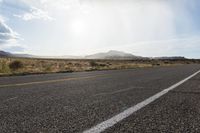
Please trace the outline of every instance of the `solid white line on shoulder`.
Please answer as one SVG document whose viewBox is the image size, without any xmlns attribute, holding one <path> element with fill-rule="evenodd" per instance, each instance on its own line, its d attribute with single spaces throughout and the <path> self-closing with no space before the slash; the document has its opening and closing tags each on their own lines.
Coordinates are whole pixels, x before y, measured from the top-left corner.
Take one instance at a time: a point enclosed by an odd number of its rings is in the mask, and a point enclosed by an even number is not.
<svg viewBox="0 0 200 133">
<path fill-rule="evenodd" d="M 184 79 L 168 88 L 167 88 L 160 92 L 141 102 L 136 105 L 133 106 L 120 113 L 105 121 L 83 132 L 84 133 L 98 133 L 102 132 L 107 129 L 111 127 L 117 123 L 128 117 L 134 113 L 135 112 L 139 110 L 147 105 L 151 103 L 162 96 L 166 94 L 170 91 L 174 89 L 190 79 L 195 76 L 199 73 L 200 73 L 200 70 L 196 72 L 190 76 Z"/>
</svg>

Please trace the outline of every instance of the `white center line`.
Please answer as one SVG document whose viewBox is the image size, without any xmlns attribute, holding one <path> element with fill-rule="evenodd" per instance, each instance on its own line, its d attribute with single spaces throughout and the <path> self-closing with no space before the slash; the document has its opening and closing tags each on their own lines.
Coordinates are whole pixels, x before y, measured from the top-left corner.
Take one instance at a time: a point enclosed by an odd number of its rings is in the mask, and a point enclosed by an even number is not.
<svg viewBox="0 0 200 133">
<path fill-rule="evenodd" d="M 103 122 L 83 132 L 84 133 L 99 133 L 104 131 L 109 128 L 113 126 L 117 123 L 128 117 L 134 113 L 135 112 L 139 110 L 147 105 L 151 103 L 162 96 L 166 94 L 170 91 L 174 89 L 190 79 L 195 76 L 199 73 L 200 73 L 200 70 L 196 72 L 190 76 L 173 85 L 168 88 L 167 88 L 160 92 L 141 102 L 134 106 L 133 106 L 122 112 Z"/>
</svg>

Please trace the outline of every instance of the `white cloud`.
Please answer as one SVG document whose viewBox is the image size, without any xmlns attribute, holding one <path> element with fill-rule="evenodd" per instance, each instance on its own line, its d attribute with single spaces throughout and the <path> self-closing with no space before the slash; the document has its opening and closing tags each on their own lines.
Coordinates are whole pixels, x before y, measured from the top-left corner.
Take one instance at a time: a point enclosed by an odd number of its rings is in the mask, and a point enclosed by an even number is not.
<svg viewBox="0 0 200 133">
<path fill-rule="evenodd" d="M 19 39 L 19 34 L 15 32 L 7 25 L 2 17 L 0 17 L 0 44 L 14 43 L 18 41 L 17 40 Z"/>
<path fill-rule="evenodd" d="M 6 24 L 5 17 L 4 19 L 1 15 L 0 17 L 0 49 L 3 50 L 13 52 L 23 52 L 25 50 L 25 46 L 24 46 L 20 44 L 19 43 L 20 40 L 23 40 L 17 32 L 16 32 Z"/>
<path fill-rule="evenodd" d="M 16 17 L 20 18 L 26 21 L 27 21 L 35 19 L 50 20 L 54 20 L 52 19 L 54 18 L 50 17 L 49 12 L 50 11 L 46 10 L 40 1 L 30 0 L 0 0 L 0 4 L 1 8 L 4 8 L 4 10 L 10 10 L 8 11 L 3 13 L 9 14 Z"/>
<path fill-rule="evenodd" d="M 41 4 L 47 8 L 51 8 L 62 9 L 69 9 L 73 7 L 79 7 L 80 5 L 80 1 L 78 0 L 56 0 L 58 1 L 52 0 L 41 0 L 41 2 L 40 0 Z"/>
<path fill-rule="evenodd" d="M 13 16 L 20 18 L 21 18 L 26 21 L 32 20 L 35 19 L 52 20 L 53 20 L 53 18 L 49 16 L 48 12 L 46 11 L 44 11 L 35 7 L 31 7 L 30 11 L 25 13 L 21 15 L 16 15 L 16 14 Z"/>
</svg>

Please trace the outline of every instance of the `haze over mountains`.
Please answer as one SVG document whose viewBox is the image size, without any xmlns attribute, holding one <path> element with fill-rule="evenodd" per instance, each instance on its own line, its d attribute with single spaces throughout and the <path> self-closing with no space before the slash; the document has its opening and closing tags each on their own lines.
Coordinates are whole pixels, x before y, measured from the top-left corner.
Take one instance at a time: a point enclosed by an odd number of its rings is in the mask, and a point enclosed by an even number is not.
<svg viewBox="0 0 200 133">
<path fill-rule="evenodd" d="M 37 57 L 37 56 L 26 54 L 14 54 L 9 52 L 1 51 L 0 52 L 0 57 L 15 57 L 28 58 L 32 58 Z"/>
<path fill-rule="evenodd" d="M 3 51 L 0 51 L 0 57 L 8 57 L 13 56 L 11 53 Z"/>
<path fill-rule="evenodd" d="M 136 56 L 132 54 L 119 51 L 111 50 L 110 51 L 103 53 L 98 53 L 91 55 L 85 56 L 86 59 L 141 59 L 145 57 Z"/>
<path fill-rule="evenodd" d="M 54 59 L 52 58 L 59 59 L 107 59 L 122 60 L 126 60 L 143 59 L 185 59 L 185 57 L 178 56 L 174 57 L 157 57 L 153 58 L 149 57 L 136 56 L 130 53 L 123 52 L 119 51 L 111 50 L 107 52 L 98 53 L 90 55 L 84 56 L 72 56 L 68 55 L 62 56 L 40 56 L 25 54 L 15 54 L 3 51 L 0 51 L 0 57 L 13 57 L 30 58 L 50 58 Z"/>
</svg>

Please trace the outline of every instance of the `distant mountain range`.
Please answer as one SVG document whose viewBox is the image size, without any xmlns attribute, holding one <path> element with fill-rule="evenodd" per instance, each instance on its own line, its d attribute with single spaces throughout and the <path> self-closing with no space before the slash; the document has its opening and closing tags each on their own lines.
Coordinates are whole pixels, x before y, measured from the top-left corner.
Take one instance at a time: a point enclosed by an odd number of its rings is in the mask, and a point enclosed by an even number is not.
<svg viewBox="0 0 200 133">
<path fill-rule="evenodd" d="M 32 58 L 37 57 L 32 55 L 26 54 L 14 54 L 9 52 L 1 51 L 0 52 L 0 57 L 15 57 L 28 58 Z"/>
<path fill-rule="evenodd" d="M 30 58 L 47 58 L 64 59 L 105 59 L 122 60 L 134 60 L 139 59 L 143 60 L 150 59 L 171 59 L 169 60 L 176 59 L 187 59 L 184 57 L 179 56 L 169 57 L 158 57 L 152 58 L 148 57 L 136 56 L 130 53 L 121 52 L 121 51 L 110 50 L 110 51 L 103 53 L 98 53 L 90 55 L 84 56 L 38 56 L 26 54 L 15 54 L 3 51 L 0 51 L 0 57 L 13 57 Z"/>
<path fill-rule="evenodd" d="M 11 53 L 3 51 L 0 51 L 0 57 L 9 57 L 13 56 Z"/>
<path fill-rule="evenodd" d="M 187 59 L 185 57 L 179 56 L 174 56 L 170 57 L 156 57 L 152 59 L 158 59 L 163 60 L 161 59 L 166 60 L 169 59 L 167 60 L 171 60 L 175 59 L 173 60 L 178 59 Z"/>
</svg>

